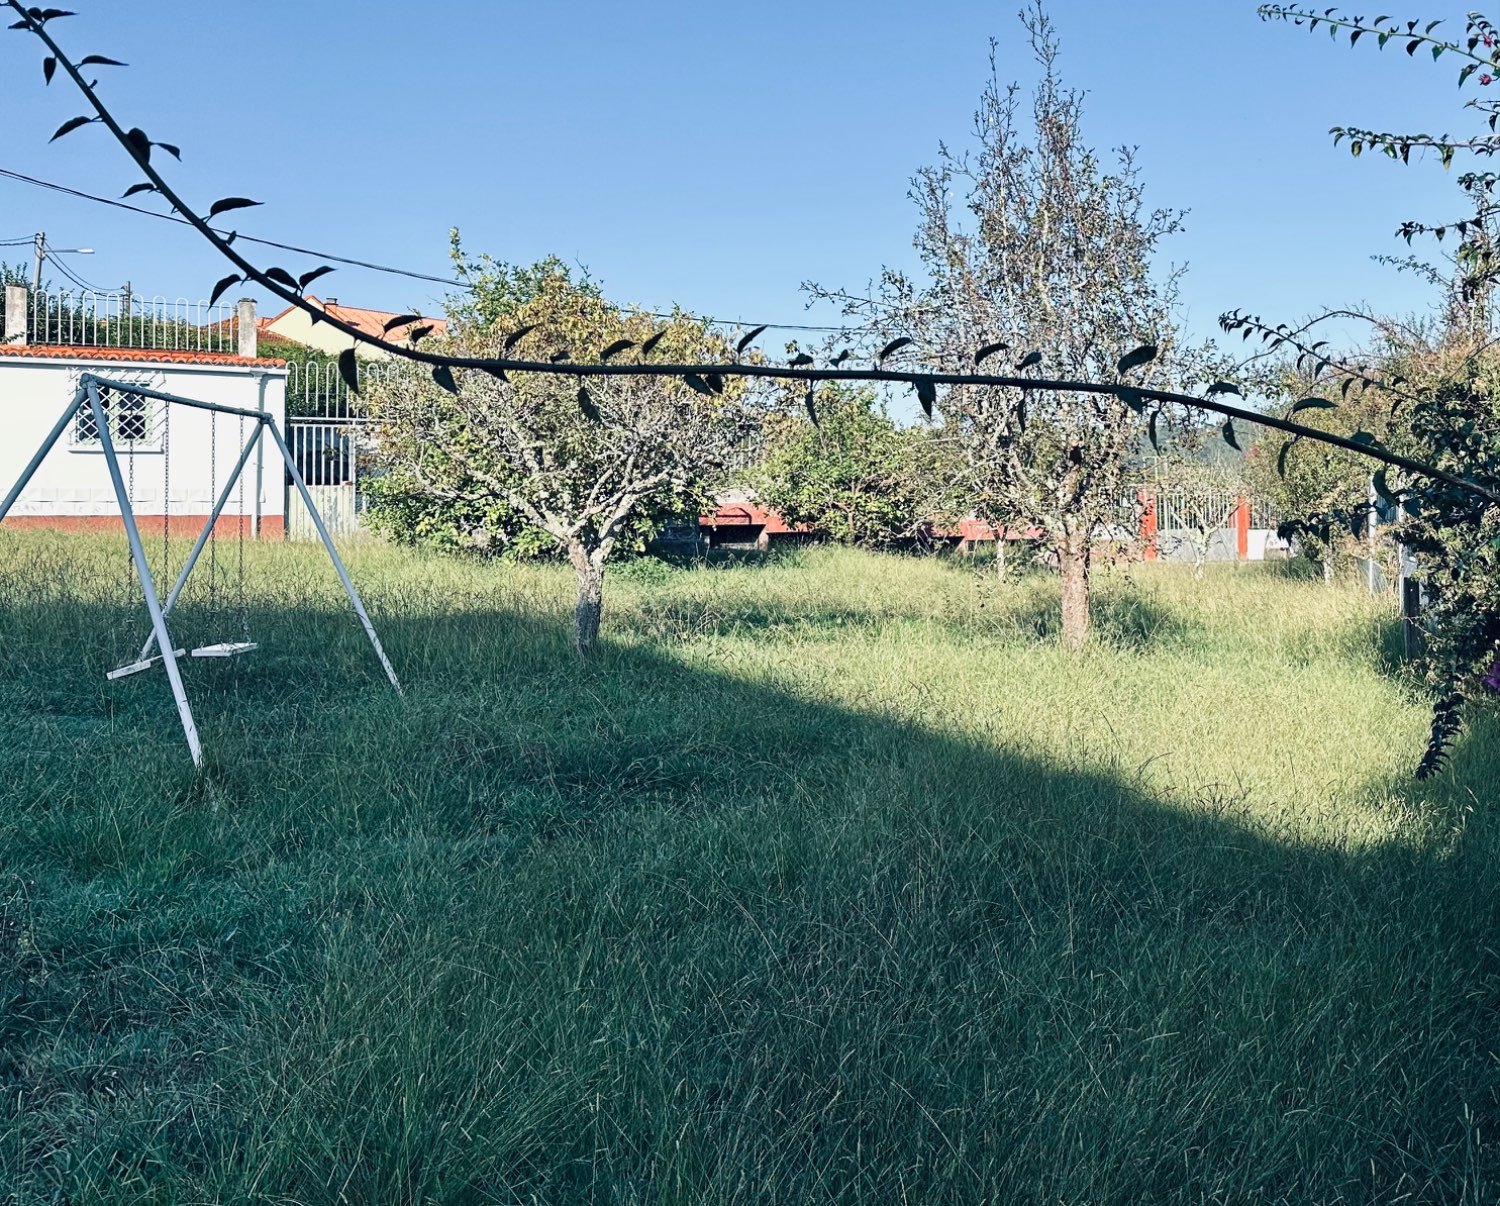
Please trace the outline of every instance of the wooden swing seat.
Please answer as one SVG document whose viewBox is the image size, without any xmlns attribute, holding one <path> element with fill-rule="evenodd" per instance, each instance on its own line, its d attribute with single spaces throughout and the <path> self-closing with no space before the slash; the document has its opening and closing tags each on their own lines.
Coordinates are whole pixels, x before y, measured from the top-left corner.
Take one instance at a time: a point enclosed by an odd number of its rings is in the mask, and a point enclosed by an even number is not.
<svg viewBox="0 0 1500 1206">
<path fill-rule="evenodd" d="M 121 666 L 106 673 L 107 680 L 115 680 L 136 674 L 145 671 L 164 659 L 158 654 L 151 657 Z M 185 656 L 186 651 L 181 648 L 174 650 L 173 657 L 178 658 Z"/>
<path fill-rule="evenodd" d="M 225 658 L 232 657 L 255 650 L 258 646 L 258 642 L 245 641 L 241 642 L 223 642 L 192 649 L 192 656 L 196 658 Z"/>
</svg>

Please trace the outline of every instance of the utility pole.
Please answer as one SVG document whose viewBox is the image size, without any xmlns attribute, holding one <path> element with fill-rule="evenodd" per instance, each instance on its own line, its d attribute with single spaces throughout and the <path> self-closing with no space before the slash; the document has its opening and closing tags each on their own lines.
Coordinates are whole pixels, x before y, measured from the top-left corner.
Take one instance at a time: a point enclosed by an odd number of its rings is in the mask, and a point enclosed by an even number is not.
<svg viewBox="0 0 1500 1206">
<path fill-rule="evenodd" d="M 41 287 L 41 281 L 43 265 L 45 254 L 45 232 L 36 232 L 34 239 L 34 254 L 33 291 L 39 291 Z"/>
</svg>

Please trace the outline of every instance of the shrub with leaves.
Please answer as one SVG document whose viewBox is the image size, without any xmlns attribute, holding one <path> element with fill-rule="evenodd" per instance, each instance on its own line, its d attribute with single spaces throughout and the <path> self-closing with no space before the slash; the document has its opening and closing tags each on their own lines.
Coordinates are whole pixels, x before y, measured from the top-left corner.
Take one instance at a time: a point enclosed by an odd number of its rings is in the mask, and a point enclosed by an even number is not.
<svg viewBox="0 0 1500 1206">
<path fill-rule="evenodd" d="M 1315 368 L 1331 368 L 1345 395 L 1373 395 L 1388 407 L 1388 443 L 1493 494 L 1500 486 L 1500 371 L 1494 351 L 1492 300 L 1500 269 L 1496 252 L 1500 213 L 1494 194 L 1499 177 L 1493 172 L 1472 170 L 1457 177 L 1471 212 L 1446 222 L 1405 220 L 1396 233 L 1409 243 L 1424 234 L 1441 243 L 1451 233 L 1457 240 L 1443 319 L 1437 338 L 1391 339 L 1377 367 L 1334 363 L 1320 354 L 1311 357 Z M 1439 692 L 1430 744 L 1417 773 L 1429 776 L 1441 766 L 1461 728 L 1465 702 L 1491 696 L 1500 683 L 1494 669 L 1500 654 L 1500 505 L 1474 491 L 1426 476 L 1392 477 L 1384 468 L 1373 475 L 1376 488 L 1409 516 L 1398 534 L 1416 556 L 1426 598 L 1424 670 Z M 1483 94 L 1500 76 L 1500 30 L 1479 12 L 1469 13 L 1461 35 L 1451 36 L 1443 20 L 1397 20 L 1383 14 L 1372 19 L 1297 5 L 1267 4 L 1259 9 L 1264 18 L 1291 21 L 1356 45 L 1399 46 L 1409 56 L 1456 64 L 1458 88 L 1471 90 L 1464 107 L 1477 115 L 1486 129 L 1469 137 L 1379 131 L 1353 126 L 1334 128 L 1333 137 L 1357 156 L 1368 148 L 1405 163 L 1415 153 L 1435 155 L 1446 169 L 1461 156 L 1490 160 L 1500 148 L 1500 102 Z M 1309 361 L 1307 348 L 1279 336 L 1300 351 L 1303 365 Z"/>
<path fill-rule="evenodd" d="M 748 476 L 759 501 L 795 525 L 805 525 L 817 536 L 842 543 L 878 547 L 910 538 L 937 516 L 944 482 L 940 466 L 941 450 L 930 429 L 898 427 L 869 390 L 826 385 L 811 398 L 815 424 L 797 414 L 778 414 L 770 421 L 766 457 Z"/>
</svg>

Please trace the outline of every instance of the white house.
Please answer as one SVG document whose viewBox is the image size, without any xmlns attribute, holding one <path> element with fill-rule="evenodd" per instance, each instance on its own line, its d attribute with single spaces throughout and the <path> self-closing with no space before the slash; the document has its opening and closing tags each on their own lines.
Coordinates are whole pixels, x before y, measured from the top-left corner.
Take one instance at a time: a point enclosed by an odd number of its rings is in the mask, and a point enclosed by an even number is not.
<svg viewBox="0 0 1500 1206">
<path fill-rule="evenodd" d="M 57 422 L 85 374 L 194 399 L 268 414 L 280 431 L 284 426 L 287 369 L 284 361 L 215 352 L 0 344 L 0 498 L 8 492 Z M 112 436 L 142 533 L 161 532 L 164 523 L 173 536 L 195 536 L 204 525 L 256 421 L 155 401 L 126 391 L 104 398 Z M 78 414 L 37 471 L 4 522 L 7 527 L 36 526 L 76 530 L 111 529 L 120 525 L 120 511 L 91 413 Z M 246 467 L 243 490 L 231 494 L 217 530 L 221 533 L 280 537 L 285 531 L 286 472 L 274 445 L 262 438 Z"/>
</svg>

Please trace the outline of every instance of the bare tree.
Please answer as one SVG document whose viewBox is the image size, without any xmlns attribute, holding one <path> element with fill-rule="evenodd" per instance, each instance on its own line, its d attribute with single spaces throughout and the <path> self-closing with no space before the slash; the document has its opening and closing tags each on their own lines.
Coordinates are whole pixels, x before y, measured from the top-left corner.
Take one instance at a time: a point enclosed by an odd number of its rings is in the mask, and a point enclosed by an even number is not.
<svg viewBox="0 0 1500 1206">
<path fill-rule="evenodd" d="M 495 499 L 565 552 L 576 573 L 575 645 L 584 654 L 596 644 L 602 611 L 605 566 L 630 524 L 645 514 L 695 509 L 718 473 L 735 464 L 757 424 L 744 383 L 696 376 L 689 381 L 648 376 L 572 379 L 550 373 L 458 371 L 436 379 L 414 369 L 370 386 L 365 400 L 390 460 L 437 500 Z M 708 361 L 725 353 L 723 342 L 701 323 L 677 318 L 659 330 L 648 316 L 624 313 L 558 272 L 541 283 L 532 299 L 507 314 L 508 331 L 494 322 L 461 323 L 445 350 L 464 356 L 500 356 L 522 340 L 549 348 L 548 362 L 652 356 Z"/>
<path fill-rule="evenodd" d="M 946 366 L 967 365 L 1004 352 L 1017 357 L 1016 369 L 1054 377 L 1113 378 L 1124 368 L 1142 369 L 1141 386 L 1164 378 L 1176 348 L 1171 319 L 1178 273 L 1157 280 L 1151 263 L 1160 241 L 1179 228 L 1180 213 L 1147 209 L 1132 151 L 1122 148 L 1110 169 L 1082 142 L 1082 97 L 1060 83 L 1056 33 L 1038 4 L 1020 14 L 1040 75 L 1025 112 L 1020 85 L 1001 86 L 991 45 L 991 75 L 975 117 L 975 149 L 963 154 L 942 145 L 938 163 L 918 173 L 911 194 L 920 212 L 915 244 L 928 278 L 920 284 L 889 268 L 866 296 L 813 288 L 816 295 L 836 300 L 872 334 L 908 337 L 913 353 Z M 1145 436 L 1144 399 L 1128 390 L 1120 397 L 1057 389 L 1030 390 L 963 384 L 952 387 L 942 408 L 946 426 L 960 448 L 974 509 L 997 526 L 1019 522 L 1041 528 L 1061 568 L 1064 643 L 1076 650 L 1089 633 L 1090 562 L 1097 542 L 1127 518 L 1120 511 L 1125 463 Z M 1140 355 L 1119 358 L 1141 344 Z"/>
</svg>

